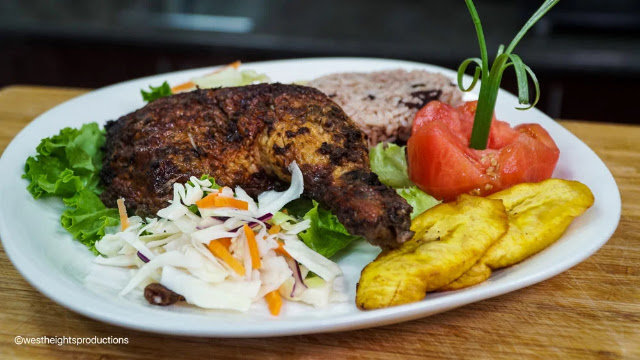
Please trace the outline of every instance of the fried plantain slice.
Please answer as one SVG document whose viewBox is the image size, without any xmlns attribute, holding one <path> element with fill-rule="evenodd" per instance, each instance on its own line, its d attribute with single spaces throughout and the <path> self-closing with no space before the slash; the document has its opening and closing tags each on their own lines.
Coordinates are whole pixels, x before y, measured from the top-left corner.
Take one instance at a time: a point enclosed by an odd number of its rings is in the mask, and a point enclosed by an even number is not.
<svg viewBox="0 0 640 360">
<path fill-rule="evenodd" d="M 568 227 L 573 219 L 586 211 L 594 203 L 594 198 L 589 188 L 581 182 L 557 179 L 551 179 L 536 183 L 528 183 L 520 184 L 487 197 L 502 200 L 509 216 L 509 228 L 506 234 L 490 248 L 477 264 L 473 266 L 470 270 L 452 283 L 445 286 L 440 290 L 455 290 L 474 285 L 488 279 L 493 270 L 513 265 L 524 260 L 542 250 L 557 240 Z"/>
<path fill-rule="evenodd" d="M 486 280 L 490 277 L 492 273 L 492 269 L 487 266 L 482 260 L 480 260 L 475 264 L 466 272 L 461 276 L 451 283 L 444 286 L 437 290 L 442 291 L 446 291 L 457 290 L 472 286 L 480 283 Z"/>
<path fill-rule="evenodd" d="M 426 292 L 439 289 L 465 273 L 507 230 L 507 215 L 502 201 L 462 194 L 455 202 L 440 204 L 426 211 L 413 220 L 411 230 L 415 232 L 414 237 L 397 249 L 381 253 L 378 258 L 363 269 L 356 293 L 356 305 L 363 309 L 374 309 L 418 301 L 425 297 Z"/>
</svg>

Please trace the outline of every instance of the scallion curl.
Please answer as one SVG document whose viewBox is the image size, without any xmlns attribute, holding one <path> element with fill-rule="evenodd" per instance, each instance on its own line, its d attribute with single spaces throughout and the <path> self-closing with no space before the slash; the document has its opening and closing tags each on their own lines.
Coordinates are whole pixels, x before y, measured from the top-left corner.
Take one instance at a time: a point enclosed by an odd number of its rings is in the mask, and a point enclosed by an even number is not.
<svg viewBox="0 0 640 360">
<path fill-rule="evenodd" d="M 470 58 L 463 61 L 458 70 L 458 86 L 463 92 L 471 91 L 481 78 L 482 80 L 469 147 L 480 150 L 486 149 L 491 123 L 503 73 L 508 67 L 513 66 L 516 74 L 518 89 L 518 104 L 529 106 L 523 107 L 517 107 L 518 110 L 526 110 L 535 106 L 540 98 L 540 90 L 537 78 L 533 72 L 522 60 L 518 55 L 512 53 L 515 47 L 531 27 L 554 6 L 560 1 L 558 0 L 546 0 L 524 25 L 505 50 L 504 45 L 500 45 L 496 56 L 490 70 L 487 48 L 479 16 L 472 0 L 465 0 L 475 26 L 480 48 L 481 58 Z M 465 88 L 463 82 L 463 78 L 466 70 L 472 62 L 476 65 L 471 84 Z M 533 83 L 535 91 L 534 102 L 530 102 L 528 81 L 530 77 Z"/>
</svg>

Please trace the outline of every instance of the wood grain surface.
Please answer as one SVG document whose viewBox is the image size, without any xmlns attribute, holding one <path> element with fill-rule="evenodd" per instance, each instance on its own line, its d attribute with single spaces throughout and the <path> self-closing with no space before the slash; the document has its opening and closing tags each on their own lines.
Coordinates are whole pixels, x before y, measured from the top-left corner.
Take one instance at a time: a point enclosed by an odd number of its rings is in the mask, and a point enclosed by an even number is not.
<svg viewBox="0 0 640 360">
<path fill-rule="evenodd" d="M 622 195 L 623 206 L 620 224 L 612 239 L 592 257 L 568 271 L 542 283 L 492 299 L 476 303 L 438 315 L 390 326 L 348 332 L 263 339 L 215 339 L 163 336 L 130 330 L 97 322 L 74 313 L 45 298 L 28 284 L 14 268 L 0 247 L 0 359 L 76 358 L 81 359 L 156 359 L 165 358 L 186 359 L 237 358 L 258 359 L 287 357 L 315 359 L 369 358 L 373 359 L 420 358 L 476 358 L 480 359 L 553 358 L 640 359 L 640 127 L 561 121 L 563 125 L 589 145 L 604 161 L 615 176 Z M 16 133 L 40 113 L 87 90 L 15 86 L 0 90 L 0 153 Z M 128 337 L 128 345 L 14 345 L 14 336 L 28 337 L 51 336 L 86 337 Z"/>
</svg>

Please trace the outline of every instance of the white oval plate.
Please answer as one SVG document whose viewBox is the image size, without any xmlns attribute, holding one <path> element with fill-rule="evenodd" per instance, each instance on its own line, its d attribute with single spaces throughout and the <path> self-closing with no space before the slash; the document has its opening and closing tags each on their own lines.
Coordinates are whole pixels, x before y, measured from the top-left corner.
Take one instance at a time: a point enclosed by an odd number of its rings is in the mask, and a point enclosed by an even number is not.
<svg viewBox="0 0 640 360">
<path fill-rule="evenodd" d="M 63 207 L 59 199 L 34 200 L 26 190 L 27 181 L 21 178 L 26 158 L 33 154 L 41 139 L 55 134 L 64 127 L 78 127 L 87 122 L 105 123 L 143 106 L 140 89 L 167 81 L 171 84 L 178 84 L 212 69 L 197 69 L 154 76 L 113 85 L 75 98 L 48 111 L 33 121 L 15 137 L 0 159 L 0 235 L 5 251 L 16 268 L 34 287 L 59 304 L 94 319 L 130 328 L 167 334 L 222 337 L 263 337 L 348 330 L 384 325 L 424 317 L 522 288 L 540 282 L 564 271 L 590 256 L 611 237 L 619 221 L 621 208 L 620 195 L 614 179 L 605 165 L 593 151 L 568 131 L 538 110 L 516 111 L 517 99 L 505 91 L 500 92 L 496 110 L 497 117 L 514 125 L 522 123 L 539 123 L 551 134 L 560 148 L 561 154 L 554 177 L 581 181 L 590 187 L 596 198 L 594 206 L 573 222 L 562 238 L 545 250 L 520 264 L 495 272 L 489 280 L 479 285 L 460 291 L 428 294 L 424 300 L 416 303 L 373 311 L 359 311 L 354 304 L 355 288 L 361 269 L 376 256 L 379 250 L 364 243 L 355 244 L 337 260 L 345 274 L 345 283 L 349 299 L 347 303 L 330 305 L 327 309 L 316 309 L 295 303 L 286 303 L 280 316 L 276 318 L 269 315 L 264 304 L 255 304 L 253 310 L 246 314 L 204 310 L 183 306 L 163 308 L 149 306 L 140 298 L 119 298 L 114 287 L 86 286 L 84 278 L 101 278 L 118 285 L 118 273 L 92 264 L 93 256 L 83 245 L 72 240 L 59 223 Z M 246 64 L 242 67 L 268 74 L 272 80 L 284 83 L 310 79 L 333 72 L 356 71 L 365 72 L 392 68 L 421 69 L 442 73 L 454 79 L 456 74 L 450 70 L 424 64 L 392 60 L 349 58 L 328 58 L 278 61 Z"/>
</svg>

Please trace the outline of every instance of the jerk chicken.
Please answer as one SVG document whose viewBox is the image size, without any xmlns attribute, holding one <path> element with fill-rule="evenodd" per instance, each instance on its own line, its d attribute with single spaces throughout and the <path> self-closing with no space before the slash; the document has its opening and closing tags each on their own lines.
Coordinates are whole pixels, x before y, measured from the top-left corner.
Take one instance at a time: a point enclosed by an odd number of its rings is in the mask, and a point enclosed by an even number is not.
<svg viewBox="0 0 640 360">
<path fill-rule="evenodd" d="M 129 209 L 140 215 L 153 215 L 173 197 L 172 185 L 176 182 L 185 183 L 191 176 L 212 175 L 218 184 L 232 187 L 241 186 L 251 197 L 270 189 L 283 190 L 290 180 L 289 164 L 295 160 L 303 173 L 305 194 L 331 210 L 352 234 L 363 236 L 371 243 L 386 248 L 393 248 L 412 237 L 410 226 L 411 206 L 392 189 L 382 184 L 370 169 L 365 135 L 333 101 L 316 89 L 303 86 L 276 84 L 262 84 L 240 87 L 200 90 L 159 99 L 136 111 L 106 124 L 105 154 L 101 177 L 105 190 L 101 196 L 106 205 L 114 207 L 118 198 L 124 198 Z"/>
</svg>

